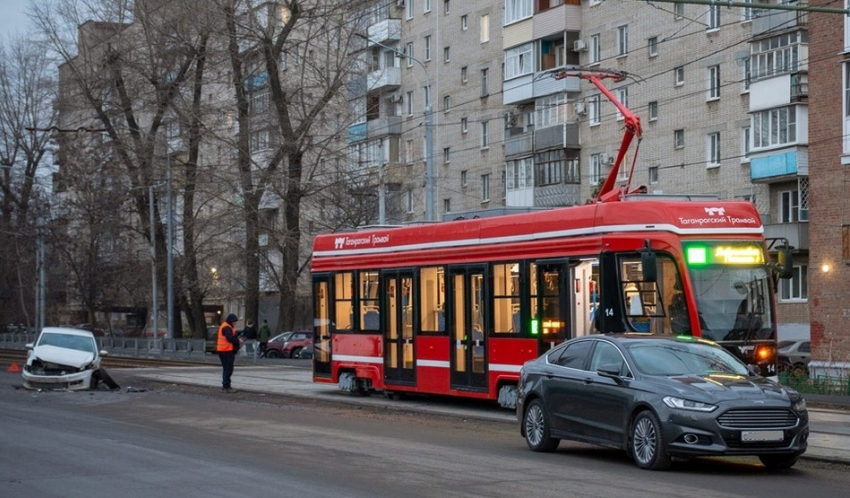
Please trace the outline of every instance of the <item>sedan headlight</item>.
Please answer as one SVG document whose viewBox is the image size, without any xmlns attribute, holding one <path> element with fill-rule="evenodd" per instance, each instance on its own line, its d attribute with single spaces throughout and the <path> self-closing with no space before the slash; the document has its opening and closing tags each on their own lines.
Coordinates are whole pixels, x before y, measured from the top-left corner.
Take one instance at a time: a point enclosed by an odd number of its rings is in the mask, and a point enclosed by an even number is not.
<svg viewBox="0 0 850 498">
<path fill-rule="evenodd" d="M 705 412 L 713 412 L 717 407 L 716 405 L 688 400 L 680 398 L 667 396 L 662 399 L 664 403 L 671 408 L 694 411 Z"/>
<path fill-rule="evenodd" d="M 807 410 L 807 408 L 805 398 L 801 397 L 793 403 L 792 408 L 794 410 L 798 412 L 808 411 Z"/>
</svg>

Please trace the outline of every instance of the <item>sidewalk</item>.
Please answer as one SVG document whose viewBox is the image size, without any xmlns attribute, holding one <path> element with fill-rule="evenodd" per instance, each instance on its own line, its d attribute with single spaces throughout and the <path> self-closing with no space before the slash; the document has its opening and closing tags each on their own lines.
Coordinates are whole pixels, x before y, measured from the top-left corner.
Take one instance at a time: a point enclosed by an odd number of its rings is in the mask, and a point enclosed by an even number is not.
<svg viewBox="0 0 850 498">
<path fill-rule="evenodd" d="M 480 407 L 460 407 L 456 404 L 446 403 L 438 398 L 418 398 L 414 400 L 399 400 L 389 401 L 380 396 L 358 397 L 342 391 L 336 385 L 314 383 L 309 369 L 281 365 L 275 366 L 251 366 L 237 365 L 232 382 L 237 389 L 245 391 L 302 397 L 361 405 L 385 406 L 390 405 L 396 409 L 466 417 L 509 423 L 517 423 L 513 412 L 495 407 L 491 410 Z M 810 408 L 810 434 L 807 451 L 801 458 L 850 464 L 850 411 Z M 160 382 L 220 388 L 221 379 L 221 367 L 179 367 L 148 369 L 124 370 L 130 375 Z"/>
</svg>

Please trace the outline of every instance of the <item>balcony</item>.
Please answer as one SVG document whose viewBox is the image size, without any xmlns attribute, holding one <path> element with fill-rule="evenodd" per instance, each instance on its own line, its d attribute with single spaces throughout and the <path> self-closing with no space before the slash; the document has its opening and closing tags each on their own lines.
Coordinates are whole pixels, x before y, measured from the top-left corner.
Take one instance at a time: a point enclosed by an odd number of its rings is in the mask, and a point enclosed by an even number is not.
<svg viewBox="0 0 850 498">
<path fill-rule="evenodd" d="M 794 223 L 770 224 L 764 225 L 764 234 L 765 238 L 784 238 L 788 240 L 789 244 L 797 250 L 801 250 L 808 251 L 810 247 L 809 238 L 809 222 L 792 222 Z"/>
<path fill-rule="evenodd" d="M 401 135 L 401 124 L 402 118 L 398 116 L 381 116 L 367 121 L 367 137 L 372 138 L 389 135 Z"/>
<path fill-rule="evenodd" d="M 385 44 L 390 44 L 397 43 L 401 37 L 401 19 L 386 19 L 368 27 L 368 31 L 369 47 L 378 43 Z"/>
<path fill-rule="evenodd" d="M 762 10 L 757 12 L 758 17 L 754 18 L 752 22 L 752 34 L 754 38 L 766 34 L 774 35 L 781 32 L 795 29 L 799 27 L 808 26 L 808 16 L 806 12 L 798 11 Z"/>
<path fill-rule="evenodd" d="M 799 147 L 793 150 L 787 150 L 761 155 L 758 153 L 752 153 L 750 164 L 750 170 L 751 180 L 755 183 L 774 183 L 794 178 L 800 176 L 808 176 L 808 156 L 806 147 Z"/>
<path fill-rule="evenodd" d="M 384 90 L 389 91 L 396 89 L 401 85 L 401 69 L 397 67 L 387 67 L 370 72 L 367 77 L 367 85 L 368 91 Z"/>
<path fill-rule="evenodd" d="M 580 92 L 580 79 L 573 77 L 569 77 L 558 80 L 553 77 L 555 71 L 539 71 L 534 73 L 511 79 L 503 82 L 503 104 L 508 105 L 513 105 L 525 102 L 529 102 L 536 98 L 563 92 Z"/>
<path fill-rule="evenodd" d="M 517 129 L 508 129 L 516 131 L 505 138 L 505 157 L 521 156 L 554 148 L 579 148 L 579 125 L 575 123 L 565 123 L 540 129 L 539 130 L 522 132 Z"/>
</svg>

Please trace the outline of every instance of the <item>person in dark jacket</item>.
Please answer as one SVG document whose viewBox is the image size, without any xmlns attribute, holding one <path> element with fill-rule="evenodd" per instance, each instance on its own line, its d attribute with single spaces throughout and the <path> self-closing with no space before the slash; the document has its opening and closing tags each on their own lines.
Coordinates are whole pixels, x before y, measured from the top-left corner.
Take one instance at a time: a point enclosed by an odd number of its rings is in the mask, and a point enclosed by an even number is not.
<svg viewBox="0 0 850 498">
<path fill-rule="evenodd" d="M 253 356 L 256 360 L 258 348 L 257 338 L 258 334 L 257 327 L 252 320 L 247 320 L 246 326 L 242 332 L 242 337 L 244 341 L 243 345 L 245 346 L 245 354 Z"/>
<path fill-rule="evenodd" d="M 236 330 L 234 325 L 238 319 L 235 314 L 230 313 L 220 327 L 218 332 L 217 345 L 217 349 L 222 366 L 222 390 L 227 393 L 236 392 L 231 386 L 231 378 L 234 368 L 236 354 L 243 340 L 237 336 Z"/>
</svg>

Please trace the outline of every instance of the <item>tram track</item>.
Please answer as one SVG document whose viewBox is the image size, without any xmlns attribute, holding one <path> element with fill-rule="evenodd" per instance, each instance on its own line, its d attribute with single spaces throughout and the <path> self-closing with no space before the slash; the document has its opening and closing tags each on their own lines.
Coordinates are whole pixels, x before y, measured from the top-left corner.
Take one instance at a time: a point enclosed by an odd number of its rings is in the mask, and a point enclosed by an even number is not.
<svg viewBox="0 0 850 498">
<path fill-rule="evenodd" d="M 151 358 L 129 357 L 105 356 L 101 359 L 103 368 L 146 368 L 208 366 L 210 362 L 164 358 Z M 14 349 L 0 349 L 0 364 L 6 364 L 17 363 L 20 367 L 26 362 L 26 350 Z"/>
</svg>

